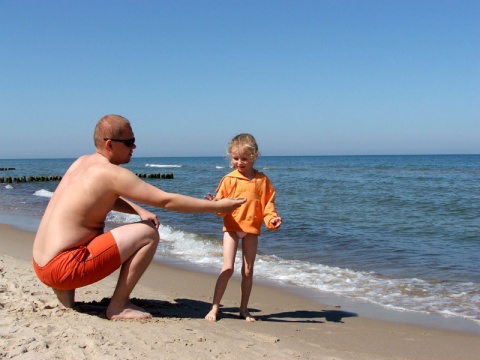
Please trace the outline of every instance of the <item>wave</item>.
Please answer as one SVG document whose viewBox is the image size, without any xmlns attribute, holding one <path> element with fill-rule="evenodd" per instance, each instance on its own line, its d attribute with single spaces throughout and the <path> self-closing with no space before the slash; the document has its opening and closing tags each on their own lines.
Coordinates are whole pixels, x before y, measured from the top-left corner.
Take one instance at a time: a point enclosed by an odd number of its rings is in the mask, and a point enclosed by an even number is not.
<svg viewBox="0 0 480 360">
<path fill-rule="evenodd" d="M 36 196 L 50 198 L 53 196 L 53 192 L 43 189 L 35 191 L 33 195 Z"/>
<path fill-rule="evenodd" d="M 480 322 L 480 315 L 478 311 L 480 304 L 480 296 L 477 284 L 470 282 L 457 282 L 437 281 L 412 278 L 397 279 L 387 278 L 373 272 L 364 272 L 293 260 L 286 260 L 273 256 L 259 256 L 256 265 L 256 273 L 270 280 L 316 290 L 322 292 L 346 297 L 371 303 L 395 310 L 452 315 Z"/>
<path fill-rule="evenodd" d="M 130 214 L 114 211 L 110 211 L 107 215 L 106 222 L 108 222 L 117 224 L 121 224 L 132 223 L 137 222 L 141 220 L 140 216 L 134 214 Z"/>
<path fill-rule="evenodd" d="M 183 165 L 167 164 L 148 164 L 148 163 L 144 165 L 147 167 L 164 168 L 181 168 L 182 166 Z"/>
</svg>

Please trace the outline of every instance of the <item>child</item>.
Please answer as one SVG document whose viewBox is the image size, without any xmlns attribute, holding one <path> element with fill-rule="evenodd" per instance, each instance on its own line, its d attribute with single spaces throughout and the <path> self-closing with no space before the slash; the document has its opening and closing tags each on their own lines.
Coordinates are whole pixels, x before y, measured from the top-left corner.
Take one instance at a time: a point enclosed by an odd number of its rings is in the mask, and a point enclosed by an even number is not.
<svg viewBox="0 0 480 360">
<path fill-rule="evenodd" d="M 234 271 L 234 264 L 239 240 L 242 239 L 242 274 L 241 293 L 240 316 L 248 321 L 256 321 L 255 317 L 250 314 L 247 307 L 253 283 L 253 270 L 262 221 L 264 221 L 268 229 L 278 229 L 282 222 L 274 207 L 275 191 L 269 179 L 262 173 L 252 168 L 259 154 L 257 144 L 254 137 L 249 134 L 239 134 L 233 138 L 229 144 L 228 154 L 231 160 L 231 165 L 235 170 L 225 176 L 218 185 L 216 198 L 211 193 L 204 197 L 210 200 L 217 200 L 223 198 L 246 198 L 247 202 L 230 214 L 217 214 L 224 217 L 224 227 L 223 250 L 224 264 L 215 286 L 212 309 L 204 318 L 209 321 L 216 321 L 219 313 L 220 303 L 226 289 L 228 282 Z"/>
</svg>

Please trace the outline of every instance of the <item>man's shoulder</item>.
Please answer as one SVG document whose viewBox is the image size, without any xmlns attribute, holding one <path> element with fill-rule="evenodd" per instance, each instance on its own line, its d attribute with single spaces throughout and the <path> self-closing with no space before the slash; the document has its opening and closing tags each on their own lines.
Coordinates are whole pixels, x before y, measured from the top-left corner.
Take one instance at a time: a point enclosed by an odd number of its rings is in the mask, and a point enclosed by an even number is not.
<svg viewBox="0 0 480 360">
<path fill-rule="evenodd" d="M 102 156 L 98 154 L 92 154 L 88 155 L 84 155 L 78 158 L 71 166 L 69 170 L 71 172 L 79 174 L 83 174 L 83 176 L 96 177 L 102 177 L 107 178 L 112 177 L 116 177 L 122 174 L 130 173 L 130 171 L 124 168 L 119 166 L 112 163 Z"/>
</svg>

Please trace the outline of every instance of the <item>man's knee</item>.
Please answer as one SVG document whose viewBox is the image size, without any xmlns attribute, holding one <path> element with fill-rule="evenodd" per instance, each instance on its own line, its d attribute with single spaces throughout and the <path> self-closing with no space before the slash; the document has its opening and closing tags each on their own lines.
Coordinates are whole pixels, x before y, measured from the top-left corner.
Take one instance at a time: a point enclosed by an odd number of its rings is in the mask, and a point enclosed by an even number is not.
<svg viewBox="0 0 480 360">
<path fill-rule="evenodd" d="M 152 221 L 146 220 L 148 221 L 144 221 L 143 223 L 148 226 L 145 236 L 146 237 L 151 240 L 152 243 L 158 244 L 160 239 L 160 235 L 158 230 L 155 226 Z"/>
</svg>

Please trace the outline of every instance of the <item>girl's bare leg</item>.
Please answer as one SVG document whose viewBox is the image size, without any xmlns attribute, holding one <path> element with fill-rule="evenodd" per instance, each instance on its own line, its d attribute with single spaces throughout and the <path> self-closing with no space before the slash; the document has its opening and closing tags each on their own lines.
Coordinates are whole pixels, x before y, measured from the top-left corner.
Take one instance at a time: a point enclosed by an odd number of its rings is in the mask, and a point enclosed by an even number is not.
<svg viewBox="0 0 480 360">
<path fill-rule="evenodd" d="M 256 321 L 256 318 L 249 313 L 248 308 L 248 304 L 253 285 L 253 276 L 254 264 L 256 256 L 258 245 L 258 236 L 253 234 L 247 234 L 242 241 L 242 272 L 241 295 L 240 316 L 250 322 Z"/>
<path fill-rule="evenodd" d="M 212 308 L 209 313 L 205 317 L 205 319 L 212 322 L 216 322 L 220 309 L 220 303 L 228 284 L 229 280 L 233 274 L 235 258 L 238 246 L 238 237 L 236 233 L 230 232 L 225 232 L 223 240 L 223 257 L 224 263 L 220 274 L 216 282 L 213 299 Z"/>
</svg>

